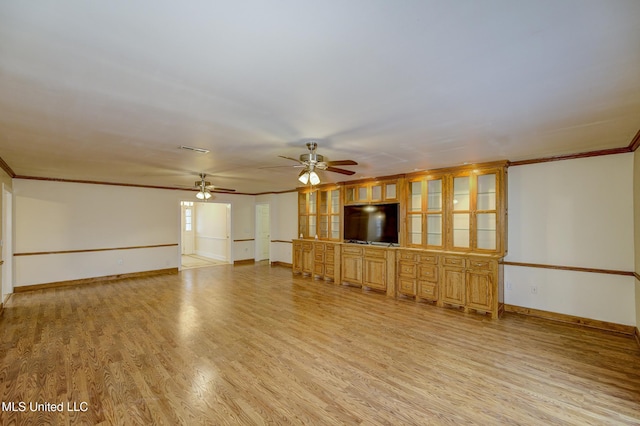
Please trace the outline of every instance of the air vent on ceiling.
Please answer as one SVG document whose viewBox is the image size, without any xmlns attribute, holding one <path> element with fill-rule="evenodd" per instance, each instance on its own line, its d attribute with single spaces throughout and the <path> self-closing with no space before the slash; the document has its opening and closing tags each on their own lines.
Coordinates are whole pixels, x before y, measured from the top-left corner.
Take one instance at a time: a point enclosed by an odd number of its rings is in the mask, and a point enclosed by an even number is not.
<svg viewBox="0 0 640 426">
<path fill-rule="evenodd" d="M 206 149 L 188 146 L 180 146 L 180 149 L 188 150 L 197 152 L 205 154 L 210 152 L 210 151 Z"/>
</svg>

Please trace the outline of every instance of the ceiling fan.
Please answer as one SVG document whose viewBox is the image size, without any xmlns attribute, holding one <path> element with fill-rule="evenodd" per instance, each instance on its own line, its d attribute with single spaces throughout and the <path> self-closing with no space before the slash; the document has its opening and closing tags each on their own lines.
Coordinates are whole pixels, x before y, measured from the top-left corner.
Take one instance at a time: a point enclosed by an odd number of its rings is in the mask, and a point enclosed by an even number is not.
<svg viewBox="0 0 640 426">
<path fill-rule="evenodd" d="M 194 183 L 194 187 L 199 190 L 195 197 L 201 200 L 207 200 L 212 197 L 211 192 L 235 192 L 235 189 L 222 188 L 212 185 L 211 182 L 205 180 L 207 175 L 204 173 L 200 173 L 199 176 L 201 180 Z"/>
<path fill-rule="evenodd" d="M 320 179 L 316 171 L 317 170 L 321 170 L 349 175 L 353 175 L 357 172 L 336 167 L 333 166 L 359 165 L 356 161 L 350 160 L 324 161 L 324 157 L 321 155 L 316 153 L 317 146 L 317 142 L 307 142 L 306 145 L 309 151 L 308 153 L 300 155 L 299 159 L 283 156 L 279 156 L 279 157 L 298 162 L 300 164 L 293 167 L 304 167 L 304 168 L 299 175 L 298 180 L 304 184 L 311 183 L 311 185 L 316 185 L 320 183 Z"/>
</svg>

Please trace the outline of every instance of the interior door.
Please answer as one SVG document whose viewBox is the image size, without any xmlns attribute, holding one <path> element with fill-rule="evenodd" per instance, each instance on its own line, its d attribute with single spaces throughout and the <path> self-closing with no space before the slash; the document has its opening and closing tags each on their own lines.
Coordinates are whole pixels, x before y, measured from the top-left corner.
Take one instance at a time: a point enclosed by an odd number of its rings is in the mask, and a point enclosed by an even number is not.
<svg viewBox="0 0 640 426">
<path fill-rule="evenodd" d="M 258 204 L 256 207 L 256 253 L 255 260 L 258 261 L 268 259 L 270 258 L 270 217 L 269 204 Z"/>
</svg>

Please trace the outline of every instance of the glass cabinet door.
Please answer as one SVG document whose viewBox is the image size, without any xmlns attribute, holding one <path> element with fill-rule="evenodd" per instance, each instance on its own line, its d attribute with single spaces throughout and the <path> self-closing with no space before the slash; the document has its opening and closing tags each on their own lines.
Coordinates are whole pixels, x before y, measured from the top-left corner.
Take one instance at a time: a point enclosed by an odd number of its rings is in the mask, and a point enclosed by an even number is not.
<svg viewBox="0 0 640 426">
<path fill-rule="evenodd" d="M 328 214 L 329 210 L 328 197 L 328 191 L 318 191 L 319 195 L 318 226 L 318 237 L 321 239 L 327 239 L 329 235 L 329 218 Z"/>
<path fill-rule="evenodd" d="M 471 178 L 468 176 L 454 177 L 453 182 L 452 207 L 452 224 L 453 228 L 452 237 L 452 244 L 454 248 L 470 248 L 470 223 L 471 213 L 470 209 L 471 193 L 470 188 Z"/>
<path fill-rule="evenodd" d="M 427 180 L 427 198 L 426 221 L 426 228 L 427 232 L 426 244 L 429 246 L 443 246 L 443 221 L 442 206 L 443 194 L 442 179 Z"/>
<path fill-rule="evenodd" d="M 330 230 L 330 234 L 329 238 L 333 240 L 339 240 L 340 236 L 340 189 L 335 189 L 330 191 L 328 195 L 329 201 L 329 212 Z"/>
<path fill-rule="evenodd" d="M 476 249 L 497 250 L 496 242 L 497 234 L 496 230 L 497 220 L 496 197 L 496 174 L 492 173 L 477 176 L 476 226 Z"/>
<path fill-rule="evenodd" d="M 389 201 L 390 200 L 396 200 L 397 198 L 396 183 L 389 183 L 385 184 L 385 197 L 384 195 L 385 200 Z"/>
<path fill-rule="evenodd" d="M 408 210 L 408 219 L 407 223 L 408 229 L 408 243 L 411 245 L 422 245 L 423 241 L 422 237 L 423 233 L 423 226 L 422 222 L 423 218 L 423 180 L 409 182 L 409 196 L 407 212 Z"/>
</svg>

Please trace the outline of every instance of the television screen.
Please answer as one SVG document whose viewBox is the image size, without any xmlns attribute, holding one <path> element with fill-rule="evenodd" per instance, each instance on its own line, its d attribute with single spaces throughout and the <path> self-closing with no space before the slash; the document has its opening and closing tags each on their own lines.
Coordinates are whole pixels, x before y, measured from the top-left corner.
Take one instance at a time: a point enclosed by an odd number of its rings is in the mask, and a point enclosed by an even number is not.
<svg viewBox="0 0 640 426">
<path fill-rule="evenodd" d="M 390 243 L 398 244 L 398 204 L 380 204 L 378 205 L 369 205 L 345 206 L 344 211 L 344 240 L 349 241 Z"/>
</svg>

